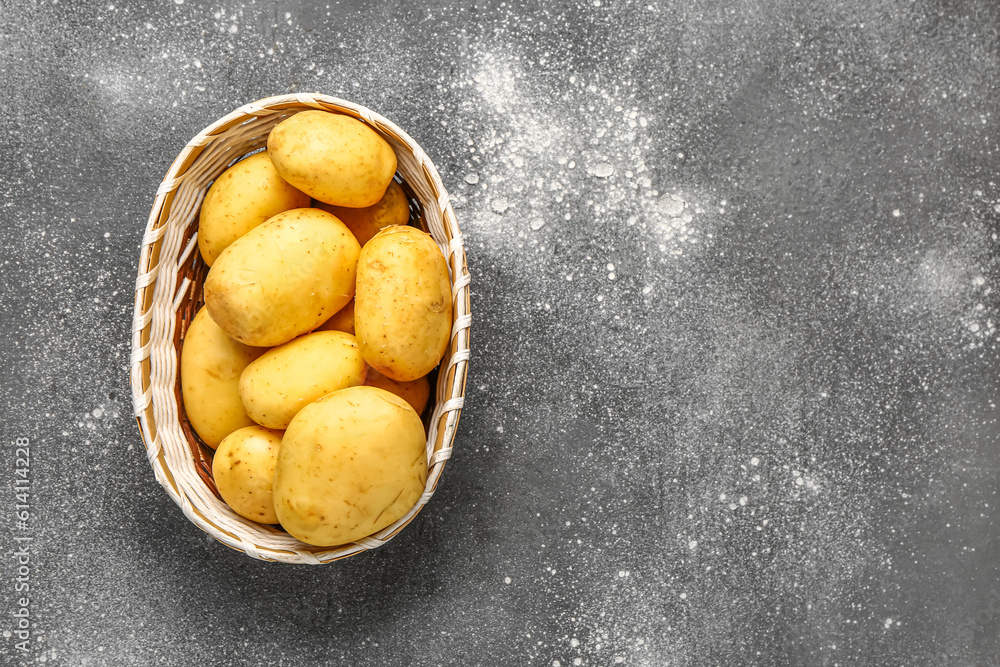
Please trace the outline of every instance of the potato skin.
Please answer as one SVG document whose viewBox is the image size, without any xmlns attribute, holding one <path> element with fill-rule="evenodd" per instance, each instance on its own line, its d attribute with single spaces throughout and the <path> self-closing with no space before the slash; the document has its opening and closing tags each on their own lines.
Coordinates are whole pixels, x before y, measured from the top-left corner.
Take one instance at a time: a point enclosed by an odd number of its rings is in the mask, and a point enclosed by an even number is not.
<svg viewBox="0 0 1000 667">
<path fill-rule="evenodd" d="M 393 178 L 397 165 L 396 156 L 388 142 L 366 124 L 349 116 L 320 110 L 307 110 L 296 114 L 280 122 L 270 132 L 268 138 L 268 152 L 278 173 L 294 187 L 327 204 L 356 208 L 372 206 L 381 199 Z"/>
<path fill-rule="evenodd" d="M 354 318 L 355 316 L 355 302 L 353 298 L 352 300 L 326 321 L 317 328 L 317 330 L 324 331 L 341 331 L 355 335 L 355 330 Z"/>
<path fill-rule="evenodd" d="M 418 415 L 422 415 L 428 401 L 430 393 L 430 385 L 427 376 L 408 382 L 399 382 L 385 376 L 369 366 L 364 385 L 383 389 L 407 401 Z"/>
<path fill-rule="evenodd" d="M 331 205 L 319 202 L 315 205 L 319 208 L 328 211 L 342 220 L 355 236 L 362 247 L 379 231 L 385 227 L 397 225 L 406 225 L 409 220 L 410 212 L 408 199 L 401 185 L 394 180 L 389 185 L 384 195 L 375 205 L 364 208 L 351 208 Z"/>
<path fill-rule="evenodd" d="M 356 334 L 362 354 L 369 365 L 393 380 L 407 382 L 425 376 L 438 364 L 448 345 L 452 324 L 452 301 L 447 265 L 444 257 L 430 235 L 415 228 L 406 226 L 394 226 L 381 230 L 362 250 L 359 258 L 355 304 L 355 320 Z"/>
<path fill-rule="evenodd" d="M 217 178 L 208 191 L 201 206 L 199 222 L 198 243 L 200 252 L 207 265 L 211 267 L 221 252 L 233 242 L 278 213 L 290 209 L 310 206 L 310 197 L 293 187 L 281 178 L 265 151 L 253 155 L 231 166 Z"/>
<path fill-rule="evenodd" d="M 316 328 L 353 298 L 359 245 L 348 229 L 332 214 L 313 208 L 301 208 L 282 212 L 252 230 L 226 248 L 209 271 L 204 288 L 206 304 L 214 320 L 231 337 L 248 345 L 269 347 L 279 345 Z"/>
<path fill-rule="evenodd" d="M 242 428 L 228 435 L 220 444 L 213 459 L 213 476 L 218 490 L 224 501 L 240 516 L 260 523 L 273 524 L 278 522 L 274 507 L 272 490 L 274 471 L 282 439 L 283 432 L 255 425 Z"/>
<path fill-rule="evenodd" d="M 254 423 L 246 413 L 240 400 L 238 389 L 240 375 L 247 366 L 264 353 L 264 349 L 247 346 L 230 338 L 212 319 L 207 309 L 203 307 L 195 316 L 185 335 L 181 354 L 180 367 L 183 403 L 188 419 L 196 433 L 209 447 L 216 448 L 225 437 L 236 430 Z"/>
<path fill-rule="evenodd" d="M 424 490 L 427 472 L 424 430 L 419 417 L 405 401 L 382 389 L 360 386 L 336 391 L 306 406 L 294 418 L 285 434 L 276 467 L 273 490 L 276 513 L 281 524 L 289 534 L 306 543 L 318 546 L 331 546 L 349 543 L 377 532 L 404 516 L 417 502 Z"/>
<path fill-rule="evenodd" d="M 368 368 L 353 335 L 339 331 L 317 331 L 294 339 L 265 353 L 244 369 L 239 382 L 239 393 L 243 406 L 250 418 L 263 426 L 274 429 L 285 429 L 298 411 L 306 405 L 333 391 L 365 383 Z"/>
</svg>

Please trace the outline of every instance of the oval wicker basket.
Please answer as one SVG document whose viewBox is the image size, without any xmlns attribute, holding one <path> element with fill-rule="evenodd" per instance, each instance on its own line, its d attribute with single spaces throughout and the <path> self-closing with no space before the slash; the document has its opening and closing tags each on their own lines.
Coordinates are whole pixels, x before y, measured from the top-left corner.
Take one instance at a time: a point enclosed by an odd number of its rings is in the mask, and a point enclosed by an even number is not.
<svg viewBox="0 0 1000 667">
<path fill-rule="evenodd" d="M 318 565 L 383 545 L 409 523 L 432 496 L 451 451 L 463 403 L 469 356 L 470 308 L 469 275 L 462 236 L 440 176 L 424 152 L 405 132 L 383 117 L 350 102 L 319 94 L 297 94 L 267 98 L 241 107 L 195 135 L 175 159 L 157 191 L 143 239 L 137 279 L 131 349 L 130 379 L 134 411 L 154 476 L 190 520 L 220 542 L 257 559 Z M 436 391 L 424 415 L 429 473 L 425 490 L 413 509 L 392 525 L 355 543 L 334 547 L 316 547 L 302 543 L 276 527 L 257 524 L 238 516 L 218 497 L 211 475 L 212 450 L 199 441 L 188 423 L 180 398 L 179 352 L 187 327 L 202 302 L 202 286 L 207 270 L 197 250 L 197 225 L 199 206 L 210 184 L 229 164 L 264 147 L 269 130 L 286 117 L 307 109 L 321 109 L 348 115 L 368 124 L 387 140 L 397 154 L 398 174 L 410 196 L 416 224 L 430 233 L 447 259 L 452 285 L 454 319 L 450 343 L 436 375 Z"/>
</svg>

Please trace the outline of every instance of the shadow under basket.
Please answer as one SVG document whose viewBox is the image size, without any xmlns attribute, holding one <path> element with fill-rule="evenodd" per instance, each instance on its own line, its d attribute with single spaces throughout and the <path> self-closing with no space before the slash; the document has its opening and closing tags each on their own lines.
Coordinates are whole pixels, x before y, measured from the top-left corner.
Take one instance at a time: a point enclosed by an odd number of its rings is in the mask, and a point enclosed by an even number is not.
<svg viewBox="0 0 1000 667">
<path fill-rule="evenodd" d="M 131 347 L 130 379 L 134 412 L 154 476 L 190 520 L 217 540 L 256 559 L 318 565 L 383 545 L 407 525 L 432 497 L 451 452 L 464 399 L 469 354 L 470 310 L 469 274 L 462 236 L 439 175 L 421 148 L 402 130 L 382 116 L 344 100 L 317 94 L 295 94 L 268 98 L 243 106 L 206 128 L 185 145 L 159 186 L 145 231 L 138 269 Z M 212 452 L 191 429 L 182 405 L 179 372 L 180 351 L 187 328 L 201 304 L 206 268 L 197 249 L 198 212 L 208 187 L 230 164 L 265 147 L 268 134 L 275 124 L 299 111 L 318 109 L 348 115 L 365 123 L 387 140 L 397 155 L 398 176 L 411 200 L 411 224 L 429 232 L 446 257 L 452 286 L 453 323 L 449 345 L 435 374 L 436 384 L 424 416 L 428 473 L 426 488 L 414 507 L 393 525 L 354 543 L 332 547 L 317 547 L 300 542 L 276 526 L 257 524 L 236 514 L 219 497 L 211 475 Z"/>
</svg>

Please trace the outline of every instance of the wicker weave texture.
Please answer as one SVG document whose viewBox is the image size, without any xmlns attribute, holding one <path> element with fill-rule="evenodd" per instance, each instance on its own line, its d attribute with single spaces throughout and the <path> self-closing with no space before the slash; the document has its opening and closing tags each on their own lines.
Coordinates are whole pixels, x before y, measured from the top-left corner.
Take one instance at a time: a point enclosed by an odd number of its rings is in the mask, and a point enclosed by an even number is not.
<svg viewBox="0 0 1000 667">
<path fill-rule="evenodd" d="M 383 117 L 350 102 L 318 94 L 295 94 L 268 98 L 243 106 L 211 125 L 188 142 L 169 169 L 157 192 L 144 235 L 137 276 L 131 350 L 130 375 L 134 412 L 154 476 L 190 520 L 220 542 L 258 559 L 294 563 L 321 564 L 376 548 L 395 536 L 432 497 L 451 452 L 463 403 L 470 351 L 470 279 L 462 236 L 441 179 L 425 153 L 405 132 Z M 209 184 L 233 162 L 265 146 L 269 130 L 284 118 L 306 109 L 320 109 L 349 115 L 366 123 L 388 141 L 397 155 L 398 171 L 419 207 L 420 219 L 446 257 L 452 285 L 454 319 L 450 343 L 438 371 L 432 409 L 427 424 L 428 475 L 426 489 L 412 510 L 392 525 L 353 544 L 330 548 L 306 545 L 282 531 L 241 518 L 218 498 L 183 412 L 178 381 L 179 353 L 186 327 L 201 296 L 204 266 L 198 266 L 197 233 L 198 210 Z"/>
</svg>

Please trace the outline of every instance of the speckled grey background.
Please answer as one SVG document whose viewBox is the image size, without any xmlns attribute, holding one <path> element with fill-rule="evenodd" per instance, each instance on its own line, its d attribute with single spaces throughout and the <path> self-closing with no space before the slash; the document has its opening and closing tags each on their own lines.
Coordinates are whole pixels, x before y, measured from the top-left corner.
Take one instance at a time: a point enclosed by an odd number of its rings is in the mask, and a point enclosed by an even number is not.
<svg viewBox="0 0 1000 667">
<path fill-rule="evenodd" d="M 1000 665 L 1000 451 L 997 422 L 1000 249 L 1000 5 L 992 0 L 706 0 L 470 3 L 154 2 L 7 2 L 0 13 L 0 446 L 0 664 L 119 665 Z M 215 543 L 187 521 L 152 478 L 131 412 L 127 374 L 134 282 L 142 232 L 157 185 L 177 152 L 194 133 L 244 102 L 289 91 L 319 91 L 357 101 L 398 122 L 425 148 L 445 178 L 466 236 L 473 279 L 473 356 L 466 404 L 453 459 L 431 504 L 399 537 L 380 550 L 317 569 L 256 562 Z M 18 652 L 15 537 L 30 536 L 30 651 Z M 17 526 L 15 439 L 30 439 L 30 522 Z"/>
</svg>

